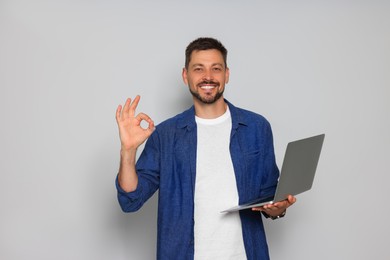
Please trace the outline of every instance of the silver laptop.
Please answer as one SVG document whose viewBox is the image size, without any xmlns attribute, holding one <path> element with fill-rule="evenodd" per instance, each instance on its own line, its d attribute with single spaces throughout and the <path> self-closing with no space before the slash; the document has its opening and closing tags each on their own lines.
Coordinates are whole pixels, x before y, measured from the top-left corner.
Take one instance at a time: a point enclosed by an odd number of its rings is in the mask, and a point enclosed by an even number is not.
<svg viewBox="0 0 390 260">
<path fill-rule="evenodd" d="M 233 207 L 221 212 L 231 212 L 261 206 L 267 204 L 274 203 L 286 199 L 288 195 L 297 195 L 311 189 L 319 159 L 325 134 L 319 135 L 299 140 L 288 143 L 278 183 L 275 194 L 270 197 L 260 198 L 238 206 Z"/>
</svg>

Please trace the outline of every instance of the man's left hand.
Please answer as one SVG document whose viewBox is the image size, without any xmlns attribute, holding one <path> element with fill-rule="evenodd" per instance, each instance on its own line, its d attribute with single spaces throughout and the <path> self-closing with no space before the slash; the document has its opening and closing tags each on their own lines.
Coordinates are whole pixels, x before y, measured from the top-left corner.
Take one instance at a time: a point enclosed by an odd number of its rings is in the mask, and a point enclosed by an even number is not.
<svg viewBox="0 0 390 260">
<path fill-rule="evenodd" d="M 296 198 L 294 196 L 290 195 L 285 200 L 270 204 L 266 204 L 266 205 L 259 207 L 255 207 L 251 209 L 254 211 L 261 211 L 265 213 L 270 216 L 278 216 L 282 214 L 285 210 L 296 202 Z"/>
</svg>

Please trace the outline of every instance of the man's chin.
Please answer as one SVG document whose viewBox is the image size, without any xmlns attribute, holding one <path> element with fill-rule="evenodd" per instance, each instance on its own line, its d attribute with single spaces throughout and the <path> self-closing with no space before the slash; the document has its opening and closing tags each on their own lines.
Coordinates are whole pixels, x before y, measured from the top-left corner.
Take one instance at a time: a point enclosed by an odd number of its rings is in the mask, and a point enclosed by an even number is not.
<svg viewBox="0 0 390 260">
<path fill-rule="evenodd" d="M 219 100 L 222 97 L 223 93 L 217 93 L 217 94 L 213 96 L 209 96 L 203 97 L 198 94 L 200 93 L 195 93 L 191 91 L 191 93 L 195 99 L 196 99 L 201 102 L 205 104 L 212 104 Z"/>
<path fill-rule="evenodd" d="M 221 97 L 219 94 L 218 96 L 210 97 L 201 97 L 195 96 L 198 100 L 205 104 L 212 104 L 219 100 Z"/>
</svg>

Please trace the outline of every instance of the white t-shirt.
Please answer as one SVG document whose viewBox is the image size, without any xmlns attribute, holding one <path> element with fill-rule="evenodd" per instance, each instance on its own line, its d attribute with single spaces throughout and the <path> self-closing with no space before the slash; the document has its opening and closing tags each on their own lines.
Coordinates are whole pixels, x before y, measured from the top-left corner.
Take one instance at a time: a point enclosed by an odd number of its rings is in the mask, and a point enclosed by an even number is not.
<svg viewBox="0 0 390 260">
<path fill-rule="evenodd" d="M 226 259 L 242 260 L 247 259 L 244 246 L 242 231 L 241 222 L 238 212 L 229 214 L 220 213 L 221 211 L 233 205 L 238 204 L 238 195 L 236 181 L 229 148 L 232 123 L 229 108 L 226 113 L 215 119 L 204 119 L 196 117 L 197 127 L 197 170 L 196 172 L 194 217 L 195 219 L 194 232 L 195 240 L 195 260 L 228 260 Z"/>
</svg>

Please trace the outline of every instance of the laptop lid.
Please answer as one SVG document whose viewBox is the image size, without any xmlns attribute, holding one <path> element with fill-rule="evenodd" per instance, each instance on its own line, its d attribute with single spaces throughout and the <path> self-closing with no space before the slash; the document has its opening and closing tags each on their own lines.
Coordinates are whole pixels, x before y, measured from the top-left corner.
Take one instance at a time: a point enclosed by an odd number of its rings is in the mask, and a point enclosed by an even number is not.
<svg viewBox="0 0 390 260">
<path fill-rule="evenodd" d="M 254 207 L 258 207 L 263 205 L 280 201 L 286 199 L 288 195 L 297 195 L 311 189 L 313 184 L 314 178 L 323 144 L 325 134 L 322 134 L 290 142 L 287 146 L 276 191 L 274 196 L 270 198 L 259 198 L 246 204 L 233 207 L 221 212 L 230 212 Z"/>
</svg>

